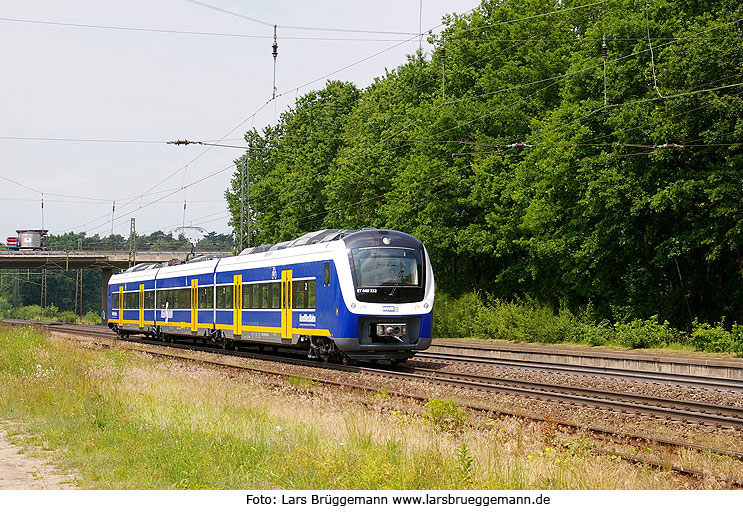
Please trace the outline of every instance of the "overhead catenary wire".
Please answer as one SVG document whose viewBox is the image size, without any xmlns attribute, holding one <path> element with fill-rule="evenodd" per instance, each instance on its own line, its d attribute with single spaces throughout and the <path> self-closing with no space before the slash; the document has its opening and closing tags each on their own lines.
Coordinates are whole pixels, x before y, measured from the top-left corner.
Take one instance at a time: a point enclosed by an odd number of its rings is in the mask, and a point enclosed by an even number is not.
<svg viewBox="0 0 743 520">
<path fill-rule="evenodd" d="M 383 30 L 355 29 L 349 28 L 334 28 L 310 26 L 282 25 L 278 25 L 274 23 L 252 17 L 233 11 L 228 10 L 209 4 L 195 0 L 184 0 L 184 1 L 233 16 L 260 24 L 265 26 L 272 27 L 278 26 L 279 28 L 291 30 L 334 32 L 362 33 L 373 34 L 405 35 L 408 36 L 412 35 L 417 37 L 419 33 L 412 33 L 395 31 Z"/>
<path fill-rule="evenodd" d="M 46 20 L 0 17 L 0 22 L 10 22 L 26 24 L 46 25 L 76 28 L 84 28 L 108 30 L 195 36 L 206 36 L 217 37 L 272 40 L 272 35 L 267 35 L 178 30 L 92 24 L 63 22 Z M 394 38 L 344 37 L 314 36 L 300 36 L 284 35 L 281 39 L 298 41 L 359 42 L 364 43 L 377 42 L 384 43 L 409 41 L 402 36 L 408 36 L 420 37 L 418 33 L 399 33 L 399 37 Z M 520 38 L 480 38 L 468 38 L 468 41 L 479 43 L 486 42 L 528 42 L 528 39 Z M 633 41 L 646 40 L 646 36 L 641 37 L 611 37 L 606 41 Z M 741 36 L 728 36 L 724 37 L 694 38 L 700 40 L 738 40 L 743 39 Z M 544 39 L 545 42 L 566 42 L 578 43 L 578 40 L 561 38 L 562 39 Z M 653 37 L 655 41 L 674 39 L 669 37 Z M 592 43 L 590 38 L 584 37 L 579 42 Z M 290 29 L 294 27 L 278 25 L 279 28 Z M 350 32 L 364 32 L 357 30 L 350 30 Z"/>
<path fill-rule="evenodd" d="M 46 20 L 0 17 L 0 21 L 28 24 L 56 26 L 64 27 L 108 30 L 179 35 L 256 39 L 272 39 L 270 35 L 213 32 L 147 28 L 142 27 L 120 26 L 79 23 L 74 23 Z M 373 42 L 385 42 L 400 41 L 402 37 L 395 38 L 345 37 L 313 36 L 293 36 L 289 35 L 283 38 L 287 40 L 308 41 Z"/>
</svg>

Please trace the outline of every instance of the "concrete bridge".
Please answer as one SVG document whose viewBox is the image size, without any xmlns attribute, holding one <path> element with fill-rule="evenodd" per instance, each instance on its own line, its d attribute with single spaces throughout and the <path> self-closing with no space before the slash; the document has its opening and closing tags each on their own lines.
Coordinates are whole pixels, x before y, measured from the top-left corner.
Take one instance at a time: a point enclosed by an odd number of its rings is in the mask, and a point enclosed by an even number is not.
<svg viewBox="0 0 743 520">
<path fill-rule="evenodd" d="M 102 309 L 106 308 L 107 285 L 114 269 L 126 269 L 132 265 L 144 263 L 160 263 L 175 260 L 185 261 L 188 251 L 137 251 L 132 259 L 128 251 L 115 251 L 111 252 L 97 251 L 44 251 L 22 250 L 2 250 L 0 254 L 0 269 L 57 269 L 65 271 L 79 269 L 101 269 L 102 275 L 101 297 Z M 232 252 L 197 252 L 196 255 L 218 255 L 231 256 Z"/>
</svg>

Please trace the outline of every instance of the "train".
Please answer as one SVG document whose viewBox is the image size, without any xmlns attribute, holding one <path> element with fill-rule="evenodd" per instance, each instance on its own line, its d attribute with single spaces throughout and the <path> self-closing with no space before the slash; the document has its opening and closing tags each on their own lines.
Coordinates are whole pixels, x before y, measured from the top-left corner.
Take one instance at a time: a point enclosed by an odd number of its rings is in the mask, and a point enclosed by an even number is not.
<svg viewBox="0 0 743 520">
<path fill-rule="evenodd" d="M 308 233 L 291 241 L 248 248 L 236 256 L 221 257 L 201 256 L 176 265 L 140 264 L 110 277 L 107 293 L 107 323 L 121 337 L 138 334 L 166 341 L 193 341 L 236 350 L 250 343 L 263 347 L 303 349 L 310 359 L 344 362 L 384 360 L 399 363 L 428 348 L 432 339 L 434 292 L 434 277 L 429 256 L 422 242 L 413 236 L 399 231 L 380 229 L 346 230 L 327 229 Z"/>
</svg>

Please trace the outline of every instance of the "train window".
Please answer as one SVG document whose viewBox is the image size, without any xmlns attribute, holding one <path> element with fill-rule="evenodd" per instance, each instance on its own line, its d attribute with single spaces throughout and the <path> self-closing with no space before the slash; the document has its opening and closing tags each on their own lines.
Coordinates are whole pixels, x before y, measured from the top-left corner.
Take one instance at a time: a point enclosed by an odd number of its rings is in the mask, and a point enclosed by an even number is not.
<svg viewBox="0 0 743 520">
<path fill-rule="evenodd" d="M 316 308 L 316 280 L 309 280 L 308 285 L 307 308 L 312 308 L 312 309 Z"/>
<path fill-rule="evenodd" d="M 206 287 L 198 287 L 198 309 L 209 309 L 213 308 L 214 289 L 210 286 Z"/>
<path fill-rule="evenodd" d="M 125 308 L 130 309 L 139 309 L 139 291 L 133 292 L 125 293 Z"/>
<path fill-rule="evenodd" d="M 153 309 L 155 300 L 154 295 L 154 291 L 145 291 L 144 294 L 144 308 L 149 309 Z"/>
<path fill-rule="evenodd" d="M 190 289 L 181 288 L 175 290 L 175 297 L 174 308 L 179 309 L 187 309 L 191 307 L 190 294 Z"/>
<path fill-rule="evenodd" d="M 243 309 L 253 309 L 253 288 L 249 285 L 245 284 L 243 287 Z"/>
<path fill-rule="evenodd" d="M 166 303 L 169 308 L 172 304 L 172 299 L 169 298 L 169 290 L 157 290 L 156 295 L 157 304 L 159 308 L 166 308 Z"/>
<path fill-rule="evenodd" d="M 256 308 L 254 309 L 260 308 L 260 301 L 261 295 L 260 284 L 253 284 L 251 287 L 252 296 L 251 303 L 251 308 Z"/>
<path fill-rule="evenodd" d="M 330 283 L 330 264 L 331 263 L 327 262 L 324 265 L 324 286 L 328 286 Z"/>
<path fill-rule="evenodd" d="M 292 307 L 296 309 L 310 309 L 315 307 L 316 291 L 316 280 L 300 280 L 292 282 L 292 291 L 293 295 L 292 302 Z"/>
<path fill-rule="evenodd" d="M 260 284 L 261 298 L 261 304 L 260 308 L 265 309 L 270 308 L 270 295 L 269 288 L 268 284 Z"/>
<path fill-rule="evenodd" d="M 219 286 L 216 288 L 217 294 L 217 308 L 222 309 L 229 309 L 233 308 L 233 285 L 226 285 L 224 286 Z"/>
<path fill-rule="evenodd" d="M 306 308 L 307 281 L 293 281 L 292 284 L 292 307 L 296 309 L 301 309 Z"/>
<path fill-rule="evenodd" d="M 271 308 L 276 309 L 281 309 L 281 288 L 280 283 L 271 283 L 272 297 L 272 302 Z"/>
<path fill-rule="evenodd" d="M 113 294 L 112 292 L 112 309 L 119 309 L 121 306 L 119 300 L 119 294 L 118 292 L 114 292 Z"/>
<path fill-rule="evenodd" d="M 353 249 L 351 252 L 357 288 L 362 287 L 395 286 L 412 287 L 421 287 L 421 278 L 422 264 L 420 252 L 405 248 L 391 248 L 369 247 L 365 248 Z"/>
</svg>

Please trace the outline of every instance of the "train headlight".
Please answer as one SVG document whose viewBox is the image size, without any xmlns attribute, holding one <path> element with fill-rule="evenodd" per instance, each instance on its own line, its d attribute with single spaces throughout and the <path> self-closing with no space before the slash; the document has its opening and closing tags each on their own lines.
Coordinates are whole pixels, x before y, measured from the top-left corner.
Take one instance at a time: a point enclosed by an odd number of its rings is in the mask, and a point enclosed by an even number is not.
<svg viewBox="0 0 743 520">
<path fill-rule="evenodd" d="M 428 309 L 429 308 L 429 304 L 428 303 L 424 303 L 424 309 Z"/>
<path fill-rule="evenodd" d="M 351 303 L 350 306 L 352 309 L 355 308 L 356 308 L 356 303 Z"/>
</svg>

